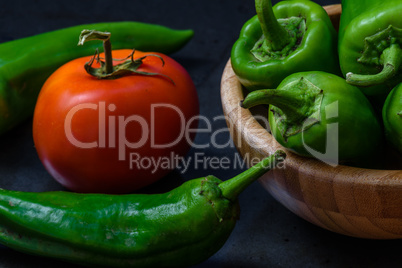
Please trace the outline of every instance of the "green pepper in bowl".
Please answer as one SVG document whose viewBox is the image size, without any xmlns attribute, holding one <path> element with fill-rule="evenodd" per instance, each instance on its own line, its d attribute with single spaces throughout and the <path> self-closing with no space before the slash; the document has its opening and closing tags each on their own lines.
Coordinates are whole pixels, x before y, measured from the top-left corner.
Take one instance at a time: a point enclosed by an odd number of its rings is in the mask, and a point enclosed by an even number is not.
<svg viewBox="0 0 402 268">
<path fill-rule="evenodd" d="M 241 84 L 251 91 L 257 89 L 277 87 L 285 77 L 295 72 L 316 70 L 340 74 L 337 51 L 337 34 L 328 15 L 322 6 L 311 1 L 302 0 L 288 1 L 282 1 L 272 7 L 270 0 L 255 0 L 257 15 L 245 23 L 240 33 L 239 39 L 234 43 L 231 53 L 231 61 L 232 67 Z"/>
<path fill-rule="evenodd" d="M 348 83 L 361 87 L 361 90 L 367 95 L 377 99 L 377 103 L 382 107 L 383 102 L 392 88 L 402 81 L 402 76 L 399 70 L 402 62 L 402 1 L 396 0 L 381 1 L 373 0 L 342 0 L 342 12 L 340 20 L 339 39 L 339 59 L 342 72 Z"/>
<path fill-rule="evenodd" d="M 384 126 L 385 136 L 390 145 L 402 154 L 402 83 L 400 83 L 391 91 L 387 98 L 383 107 L 382 113 Z"/>
<path fill-rule="evenodd" d="M 242 103 L 243 109 L 262 104 L 269 104 L 269 123 L 273 137 L 284 147 L 300 155 L 308 157 L 314 157 L 332 165 L 342 164 L 352 166 L 370 168 L 379 168 L 381 163 L 374 156 L 383 149 L 383 136 L 382 127 L 372 106 L 363 93 L 356 87 L 349 84 L 341 77 L 324 72 L 314 71 L 297 73 L 288 76 L 276 89 L 266 89 L 250 92 Z"/>
</svg>

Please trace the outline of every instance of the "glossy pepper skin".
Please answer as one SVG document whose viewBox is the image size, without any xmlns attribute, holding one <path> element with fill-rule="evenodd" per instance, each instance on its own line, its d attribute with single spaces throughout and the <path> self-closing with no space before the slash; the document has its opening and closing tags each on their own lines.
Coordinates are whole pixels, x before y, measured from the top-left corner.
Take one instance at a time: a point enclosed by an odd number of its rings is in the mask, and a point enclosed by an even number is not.
<svg viewBox="0 0 402 268">
<path fill-rule="evenodd" d="M 302 0 L 286 1 L 281 1 L 273 7 L 273 13 L 269 14 L 271 7 L 271 1 L 256 0 L 257 15 L 246 22 L 241 30 L 239 38 L 233 45 L 231 53 L 231 62 L 233 70 L 244 87 L 251 91 L 258 89 L 277 87 L 282 80 L 289 75 L 296 72 L 317 70 L 340 74 L 337 51 L 337 34 L 328 15 L 322 6 L 311 1 Z M 262 38 L 269 39 L 271 44 L 280 43 L 268 49 L 272 52 L 271 58 L 257 59 L 252 51 L 254 47 Z M 282 25 L 275 25 L 275 21 L 289 18 L 302 20 L 296 27 L 293 22 L 289 20 L 290 29 L 284 33 Z M 288 36 L 288 42 L 284 43 L 280 40 L 285 40 Z"/>
<path fill-rule="evenodd" d="M 385 135 L 387 140 L 391 145 L 394 148 L 402 155 L 402 83 L 400 83 L 389 93 L 384 104 L 382 112 Z"/>
<path fill-rule="evenodd" d="M 383 144 L 382 128 L 371 104 L 358 88 L 348 84 L 343 78 L 329 73 L 315 71 L 296 73 L 289 76 L 275 89 L 253 91 L 248 94 L 242 104 L 245 109 L 256 105 L 265 104 L 270 104 L 269 115 L 269 123 L 273 137 L 284 147 L 302 156 L 317 158 L 331 165 L 344 164 L 352 166 L 371 168 L 379 167 L 380 163 L 370 161 L 373 155 L 379 152 Z"/>
<path fill-rule="evenodd" d="M 79 33 L 84 29 L 95 29 L 113 32 L 113 49 L 134 49 L 161 52 L 165 54 L 173 53 L 185 45 L 193 36 L 193 30 L 175 30 L 158 25 L 135 22 L 112 22 L 81 25 L 45 33 L 0 44 L 0 135 L 7 131 L 32 115 L 38 94 L 45 80 L 59 67 L 63 64 L 76 58 L 93 54 L 97 46 L 96 42 L 83 46 L 77 46 Z"/>
<path fill-rule="evenodd" d="M 34 193 L 0 190 L 0 243 L 23 252 L 55 258 L 84 265 L 98 267 L 180 267 L 193 265 L 203 261 L 216 252 L 226 242 L 239 216 L 239 207 L 237 197 L 247 186 L 283 161 L 287 155 L 282 151 L 278 151 L 246 171 L 229 180 L 223 182 L 213 176 L 190 180 L 169 192 L 161 194 L 136 194 L 126 195 L 80 194 L 68 192 L 56 192 Z"/>
<path fill-rule="evenodd" d="M 379 1 L 375 0 L 342 0 L 342 12 L 340 20 L 339 39 L 339 59 L 342 72 L 348 83 L 361 87 L 362 92 L 371 98 L 377 98 L 381 107 L 387 95 L 394 86 L 402 81 L 402 76 L 400 70 L 400 66 L 402 59 L 402 52 L 401 48 L 402 42 L 402 1 L 396 0 Z"/>
</svg>

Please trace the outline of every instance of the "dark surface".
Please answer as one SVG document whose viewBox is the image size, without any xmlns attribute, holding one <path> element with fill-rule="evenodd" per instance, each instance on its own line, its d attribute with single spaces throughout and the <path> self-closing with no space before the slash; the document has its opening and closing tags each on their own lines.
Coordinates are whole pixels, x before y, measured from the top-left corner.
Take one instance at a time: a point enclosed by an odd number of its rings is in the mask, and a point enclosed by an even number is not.
<svg viewBox="0 0 402 268">
<path fill-rule="evenodd" d="M 222 130 L 213 141 L 210 133 L 199 133 L 196 139 L 196 144 L 211 144 L 207 148 L 191 150 L 188 157 L 195 159 L 197 154 L 206 162 L 191 165 L 190 169 L 174 172 L 156 184 L 142 191 L 147 192 L 166 191 L 189 179 L 212 174 L 224 180 L 231 178 L 243 170 L 233 164 L 238 157 L 238 153 L 232 144 L 223 118 L 220 97 L 220 80 L 222 72 L 230 54 L 230 50 L 244 22 L 255 14 L 253 0 L 221 0 L 107 1 L 16 1 L 1 3 L 0 14 L 0 41 L 3 42 L 69 26 L 94 22 L 132 20 L 160 24 L 178 29 L 194 28 L 195 36 L 186 47 L 172 56 L 188 70 L 197 88 L 201 106 L 201 115 L 206 117 L 211 123 L 212 131 Z M 352 238 L 336 234 L 317 227 L 297 217 L 273 199 L 257 182 L 240 195 L 241 217 L 231 236 L 222 249 L 209 259 L 196 267 L 402 267 L 402 244 L 401 240 L 387 241 L 377 241 Z M 65 190 L 51 178 L 42 166 L 36 154 L 32 139 L 31 120 L 23 124 L 0 138 L 0 186 L 6 189 L 34 191 Z M 0 248 L 0 267 L 79 267 L 66 263 L 27 255 L 5 248 Z M 207 157 L 216 158 L 227 157 L 232 164 L 231 168 L 215 169 Z M 321 4 L 333 4 L 341 1 L 315 1 Z M 226 145 L 221 148 L 213 146 L 214 141 L 220 145 Z M 204 122 L 200 127 L 206 127 Z"/>
</svg>

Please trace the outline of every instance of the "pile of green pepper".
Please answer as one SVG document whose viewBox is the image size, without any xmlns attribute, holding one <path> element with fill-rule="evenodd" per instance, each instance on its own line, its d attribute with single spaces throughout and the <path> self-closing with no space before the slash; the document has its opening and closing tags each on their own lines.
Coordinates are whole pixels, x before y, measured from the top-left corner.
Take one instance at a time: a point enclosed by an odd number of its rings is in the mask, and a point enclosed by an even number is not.
<svg viewBox="0 0 402 268">
<path fill-rule="evenodd" d="M 389 1 L 385 4 L 374 0 L 342 0 L 342 12 L 340 20 L 339 32 L 335 36 L 328 14 L 313 2 L 304 0 L 282 1 L 272 7 L 270 0 L 255 0 L 257 15 L 246 23 L 237 42 L 233 46 L 231 58 L 232 67 L 240 82 L 249 92 L 242 104 L 245 109 L 257 105 L 269 105 L 269 119 L 272 135 L 281 145 L 299 155 L 316 158 L 333 165 L 341 164 L 367 168 L 382 168 L 381 162 L 371 162 L 368 156 L 384 152 L 385 143 L 392 150 L 402 154 L 402 74 L 400 66 L 402 62 L 402 1 Z M 316 43 L 308 44 L 312 39 Z"/>
</svg>

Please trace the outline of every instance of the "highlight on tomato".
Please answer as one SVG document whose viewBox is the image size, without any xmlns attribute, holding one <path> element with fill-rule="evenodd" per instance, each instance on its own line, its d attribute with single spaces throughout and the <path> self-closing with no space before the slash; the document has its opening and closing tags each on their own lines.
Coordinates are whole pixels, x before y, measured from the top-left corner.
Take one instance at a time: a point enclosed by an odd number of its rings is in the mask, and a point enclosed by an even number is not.
<svg viewBox="0 0 402 268">
<path fill-rule="evenodd" d="M 84 30 L 80 37 L 80 44 L 92 40 L 103 40 L 105 53 L 97 53 L 92 57 L 84 57 L 68 62 L 53 73 L 44 84 L 38 98 L 34 113 L 33 124 L 33 139 L 39 157 L 45 168 L 57 181 L 70 190 L 78 192 L 111 193 L 126 193 L 134 191 L 157 181 L 174 169 L 178 158 L 186 155 L 194 138 L 198 123 L 199 104 L 196 89 L 188 72 L 177 62 L 168 56 L 160 53 L 125 50 L 111 50 L 110 33 Z"/>
</svg>

